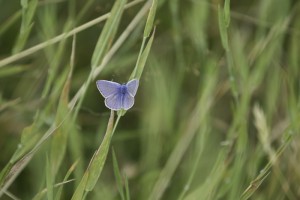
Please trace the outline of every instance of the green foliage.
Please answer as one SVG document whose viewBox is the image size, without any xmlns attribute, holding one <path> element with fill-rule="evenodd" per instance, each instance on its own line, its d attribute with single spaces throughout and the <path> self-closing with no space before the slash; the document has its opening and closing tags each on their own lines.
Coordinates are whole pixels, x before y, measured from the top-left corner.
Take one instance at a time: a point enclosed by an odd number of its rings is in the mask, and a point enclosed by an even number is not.
<svg viewBox="0 0 300 200">
<path fill-rule="evenodd" d="M 22 20 L 19 36 L 16 41 L 15 45 L 13 49 L 13 54 L 14 54 L 22 50 L 24 47 L 27 41 L 33 26 L 32 20 L 33 22 L 33 16 L 35 15 L 36 7 L 37 9 L 38 0 L 28 0 L 21 0 L 22 12 Z"/>
<path fill-rule="evenodd" d="M 299 172 L 300 152 L 300 69 L 299 49 L 300 2 L 290 0 L 240 1 L 176 0 L 123 0 L 53 1 L 21 0 L 4 3 L 0 1 L 0 148 L 0 199 L 71 199 L 75 200 L 88 199 L 122 200 L 139 199 L 177 199 L 181 200 L 252 199 L 296 200 L 300 198 L 298 187 L 300 180 Z M 95 85 L 95 81 L 101 79 L 123 82 L 138 78 L 140 83 L 133 108 L 127 111 L 108 111 Z"/>
<path fill-rule="evenodd" d="M 118 0 L 113 7 L 109 18 L 105 24 L 105 25 L 100 35 L 93 54 L 91 62 L 91 67 L 94 68 L 99 65 L 103 57 L 106 52 L 104 51 L 106 50 L 109 43 L 111 41 L 115 38 L 114 37 L 113 31 L 115 33 L 116 27 L 118 27 L 118 23 L 120 20 L 121 16 L 123 12 L 124 6 L 126 2 L 126 0 Z"/>
<path fill-rule="evenodd" d="M 118 164 L 117 160 L 114 149 L 113 151 L 113 164 L 114 174 L 116 179 L 117 185 L 118 190 L 122 200 L 125 200 L 125 197 L 127 197 L 125 193 L 124 191 L 123 184 L 123 176 L 122 178 L 121 174 Z M 126 200 L 127 199 L 129 198 L 126 198 Z"/>
<path fill-rule="evenodd" d="M 114 131 L 112 127 L 117 125 L 117 122 L 115 125 L 113 124 L 114 118 L 114 111 L 111 111 L 111 115 L 109 120 L 107 129 L 103 140 L 99 148 L 94 154 L 84 175 L 80 183 L 75 191 L 73 196 L 72 199 L 75 200 L 79 199 L 83 199 L 87 192 L 92 191 L 96 184 L 102 171 L 103 167 L 105 163 L 109 148 L 111 140 Z"/>
</svg>

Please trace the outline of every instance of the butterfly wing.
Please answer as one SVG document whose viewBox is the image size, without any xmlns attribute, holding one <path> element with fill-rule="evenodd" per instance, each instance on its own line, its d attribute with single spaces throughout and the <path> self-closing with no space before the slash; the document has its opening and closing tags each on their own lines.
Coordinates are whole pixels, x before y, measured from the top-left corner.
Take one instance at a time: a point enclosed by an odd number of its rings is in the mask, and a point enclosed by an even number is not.
<svg viewBox="0 0 300 200">
<path fill-rule="evenodd" d="M 134 104 L 134 97 L 136 94 L 139 85 L 139 81 L 137 79 L 133 79 L 126 84 L 126 89 L 127 89 L 125 94 L 122 93 L 121 89 L 122 85 L 118 83 L 110 81 L 102 80 L 98 80 L 96 83 L 98 89 L 102 95 L 105 99 L 105 103 L 106 107 L 112 110 L 120 110 L 122 109 L 127 110 L 131 108 Z"/>
<path fill-rule="evenodd" d="M 107 98 L 111 96 L 115 95 L 119 92 L 119 88 L 122 86 L 120 84 L 115 82 L 103 80 L 98 80 L 96 83 L 98 89 L 104 98 Z"/>
<path fill-rule="evenodd" d="M 127 90 L 127 92 L 133 97 L 135 96 L 139 85 L 139 81 L 138 79 L 134 79 L 130 81 L 126 84 Z"/>
<path fill-rule="evenodd" d="M 129 109 L 134 105 L 134 97 L 132 96 L 127 92 L 126 92 L 123 97 L 122 100 L 122 106 L 124 110 L 128 110 Z"/>
<path fill-rule="evenodd" d="M 105 103 L 106 107 L 112 110 L 121 110 L 123 106 L 122 100 L 123 98 L 122 99 L 122 95 L 121 93 L 117 93 L 115 94 L 110 96 L 105 99 Z"/>
</svg>

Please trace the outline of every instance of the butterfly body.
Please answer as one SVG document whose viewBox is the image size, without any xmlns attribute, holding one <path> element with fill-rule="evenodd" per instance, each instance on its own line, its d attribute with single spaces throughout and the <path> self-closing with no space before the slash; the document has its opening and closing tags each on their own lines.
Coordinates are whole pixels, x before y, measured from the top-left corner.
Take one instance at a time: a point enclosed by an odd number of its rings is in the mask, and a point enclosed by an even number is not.
<svg viewBox="0 0 300 200">
<path fill-rule="evenodd" d="M 119 92 L 124 95 L 127 93 L 127 88 L 125 84 L 122 84 L 120 88 L 119 89 L 120 91 Z"/>
<path fill-rule="evenodd" d="M 133 106 L 134 102 L 134 97 L 136 93 L 138 88 L 139 82 L 137 79 L 134 79 L 125 84 L 121 84 L 111 81 L 102 80 L 98 80 L 96 83 L 98 89 L 102 95 L 105 99 L 105 106 L 112 110 L 123 110 L 121 109 L 127 110 L 131 108 Z"/>
</svg>

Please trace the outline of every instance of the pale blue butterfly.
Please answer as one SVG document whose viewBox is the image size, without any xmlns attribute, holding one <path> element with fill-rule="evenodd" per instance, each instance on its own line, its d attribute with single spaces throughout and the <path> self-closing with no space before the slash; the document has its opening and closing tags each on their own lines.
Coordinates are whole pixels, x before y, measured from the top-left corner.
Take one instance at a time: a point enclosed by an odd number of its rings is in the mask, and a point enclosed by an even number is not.
<svg viewBox="0 0 300 200">
<path fill-rule="evenodd" d="M 115 82 L 103 80 L 98 80 L 96 83 L 98 89 L 102 95 L 105 99 L 105 103 L 106 107 L 112 110 L 120 110 L 122 109 L 127 110 L 131 108 L 134 104 L 134 97 L 136 94 L 139 84 L 139 80 L 135 79 L 132 80 L 125 84 L 120 84 Z"/>
</svg>

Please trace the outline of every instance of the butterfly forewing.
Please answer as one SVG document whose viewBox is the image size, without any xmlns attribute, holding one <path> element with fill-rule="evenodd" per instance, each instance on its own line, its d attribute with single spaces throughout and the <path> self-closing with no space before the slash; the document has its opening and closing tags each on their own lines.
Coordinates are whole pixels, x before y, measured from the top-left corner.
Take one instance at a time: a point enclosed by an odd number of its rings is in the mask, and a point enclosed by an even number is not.
<svg viewBox="0 0 300 200">
<path fill-rule="evenodd" d="M 121 86 L 120 84 L 115 82 L 103 80 L 98 80 L 96 83 L 98 89 L 104 98 L 107 98 L 116 94 L 118 94 L 119 90 L 119 89 Z"/>
<path fill-rule="evenodd" d="M 128 93 L 133 97 L 135 96 L 139 85 L 139 81 L 136 79 L 132 79 L 134 80 L 129 81 L 126 85 Z"/>
<path fill-rule="evenodd" d="M 123 106 L 122 103 L 122 99 L 123 99 L 122 97 L 123 95 L 119 93 L 117 93 L 113 95 L 108 97 L 108 98 L 105 99 L 105 103 L 106 107 L 107 107 L 112 110 L 121 110 Z"/>
<path fill-rule="evenodd" d="M 134 104 L 134 98 L 135 97 L 131 96 L 128 92 L 124 94 L 122 101 L 122 106 L 124 110 L 127 110 L 131 108 Z"/>
</svg>

